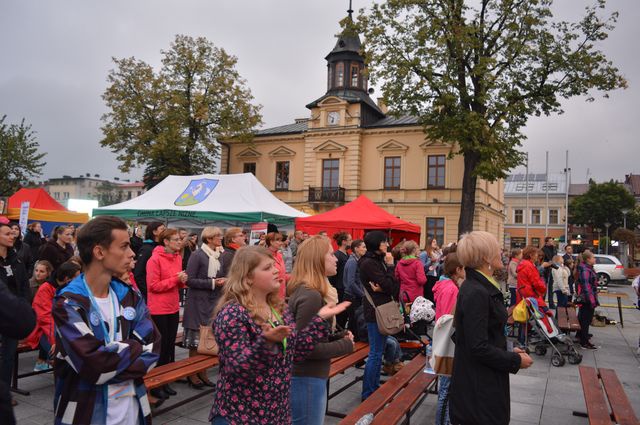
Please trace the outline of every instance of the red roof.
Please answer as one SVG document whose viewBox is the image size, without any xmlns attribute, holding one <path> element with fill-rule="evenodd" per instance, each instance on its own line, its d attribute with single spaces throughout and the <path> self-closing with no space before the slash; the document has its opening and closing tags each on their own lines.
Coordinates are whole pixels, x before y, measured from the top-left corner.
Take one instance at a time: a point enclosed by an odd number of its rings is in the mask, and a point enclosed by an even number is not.
<svg viewBox="0 0 640 425">
<path fill-rule="evenodd" d="M 364 230 L 381 229 L 390 229 L 403 232 L 420 234 L 421 230 L 420 226 L 414 224 L 400 219 L 378 206 L 365 196 L 363 194 L 353 201 L 345 205 L 324 213 L 313 216 L 296 219 L 296 228 L 302 229 L 309 228 L 331 229 L 338 228 L 346 230 L 349 229 L 360 229 Z"/>
<path fill-rule="evenodd" d="M 8 208 L 20 208 L 22 203 L 29 200 L 31 209 L 36 209 L 52 211 L 67 211 L 67 209 L 50 196 L 44 189 L 40 188 L 30 189 L 22 188 L 9 198 L 8 203 Z"/>
</svg>

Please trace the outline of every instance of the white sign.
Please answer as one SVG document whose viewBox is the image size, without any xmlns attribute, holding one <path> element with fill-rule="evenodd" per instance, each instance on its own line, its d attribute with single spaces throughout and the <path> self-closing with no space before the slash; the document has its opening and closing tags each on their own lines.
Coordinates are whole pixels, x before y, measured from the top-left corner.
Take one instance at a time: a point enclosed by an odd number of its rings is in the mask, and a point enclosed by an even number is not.
<svg viewBox="0 0 640 425">
<path fill-rule="evenodd" d="M 24 236 L 26 232 L 28 223 L 28 219 L 30 204 L 29 200 L 21 203 L 19 219 L 19 227 L 20 225 L 22 235 Z"/>
</svg>

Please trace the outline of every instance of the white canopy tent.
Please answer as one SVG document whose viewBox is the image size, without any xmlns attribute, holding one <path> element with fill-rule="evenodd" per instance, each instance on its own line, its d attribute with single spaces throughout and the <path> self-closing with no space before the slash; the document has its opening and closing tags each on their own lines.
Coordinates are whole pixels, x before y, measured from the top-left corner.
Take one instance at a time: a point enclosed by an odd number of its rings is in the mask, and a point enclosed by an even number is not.
<svg viewBox="0 0 640 425">
<path fill-rule="evenodd" d="M 143 221 L 160 220 L 180 226 L 200 226 L 213 224 L 237 225 L 245 223 L 267 222 L 280 225 L 291 225 L 295 218 L 309 215 L 289 206 L 270 193 L 251 173 L 219 175 L 208 174 L 189 176 L 169 176 L 153 188 L 136 198 L 117 204 L 95 209 L 93 215 L 110 215 L 130 220 Z"/>
</svg>

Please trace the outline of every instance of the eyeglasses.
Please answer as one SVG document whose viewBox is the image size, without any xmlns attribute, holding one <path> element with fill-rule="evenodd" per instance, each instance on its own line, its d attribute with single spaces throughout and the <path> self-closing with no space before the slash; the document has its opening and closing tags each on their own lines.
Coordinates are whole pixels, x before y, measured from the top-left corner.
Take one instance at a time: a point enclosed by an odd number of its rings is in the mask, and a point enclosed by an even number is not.
<svg viewBox="0 0 640 425">
<path fill-rule="evenodd" d="M 172 242 L 178 242 L 182 240 L 182 239 L 178 237 L 179 238 L 170 238 L 169 241 Z"/>
</svg>

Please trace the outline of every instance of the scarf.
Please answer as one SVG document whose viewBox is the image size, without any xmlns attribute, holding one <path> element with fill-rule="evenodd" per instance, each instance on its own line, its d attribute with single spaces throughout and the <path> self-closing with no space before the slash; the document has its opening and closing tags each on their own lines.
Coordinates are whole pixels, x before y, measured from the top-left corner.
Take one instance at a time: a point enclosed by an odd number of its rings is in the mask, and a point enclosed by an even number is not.
<svg viewBox="0 0 640 425">
<path fill-rule="evenodd" d="M 202 251 L 209 257 L 208 268 L 208 272 L 207 276 L 212 279 L 216 277 L 221 265 L 220 264 L 219 259 L 220 255 L 224 248 L 220 247 L 218 249 L 214 250 L 206 244 L 203 243 L 201 247 Z"/>
<path fill-rule="evenodd" d="M 325 303 L 327 304 L 331 304 L 335 305 L 339 303 L 338 293 L 335 287 L 334 287 L 329 283 L 327 283 L 328 289 L 326 296 L 324 298 Z M 331 324 L 331 328 L 335 330 L 336 322 L 336 318 L 334 317 L 330 320 Z"/>
</svg>

